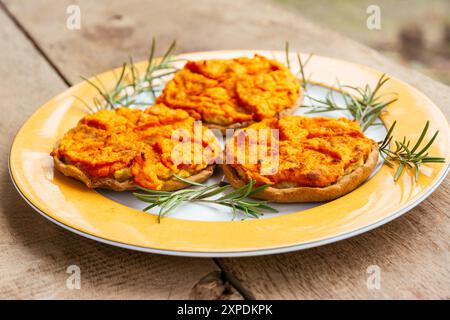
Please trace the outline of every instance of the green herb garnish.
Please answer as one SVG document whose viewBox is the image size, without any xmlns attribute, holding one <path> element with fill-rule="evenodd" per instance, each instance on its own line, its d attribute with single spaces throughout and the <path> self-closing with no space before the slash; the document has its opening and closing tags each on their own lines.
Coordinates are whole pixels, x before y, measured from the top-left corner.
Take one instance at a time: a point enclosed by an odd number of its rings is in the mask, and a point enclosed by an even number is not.
<svg viewBox="0 0 450 320">
<path fill-rule="evenodd" d="M 373 89 L 368 85 L 361 87 L 342 85 L 337 81 L 338 90 L 330 89 L 324 99 L 318 99 L 310 96 L 307 92 L 307 84 L 312 82 L 306 76 L 305 69 L 312 56 L 310 54 L 304 63 L 299 53 L 296 53 L 299 70 L 297 76 L 300 76 L 302 81 L 302 87 L 304 91 L 305 97 L 309 98 L 312 102 L 316 102 L 320 105 L 314 104 L 310 106 L 304 106 L 312 109 L 306 113 L 320 113 L 334 111 L 348 111 L 352 116 L 354 121 L 358 121 L 363 132 L 372 126 L 386 107 L 395 102 L 397 98 L 392 99 L 384 102 L 380 99 L 385 95 L 380 95 L 379 92 L 382 87 L 390 79 L 384 74 L 382 75 Z M 340 105 L 334 100 L 333 92 L 338 92 L 342 94 L 344 99 L 344 105 Z M 286 65 L 291 69 L 291 65 L 289 57 L 289 43 L 286 41 L 285 52 Z"/>
<path fill-rule="evenodd" d="M 162 87 L 164 83 L 161 79 L 174 73 L 179 70 L 174 66 L 174 62 L 181 61 L 181 59 L 175 60 L 173 56 L 177 42 L 173 41 L 161 59 L 155 59 L 156 40 L 153 37 L 150 52 L 148 59 L 148 64 L 144 74 L 140 75 L 131 57 L 128 62 L 123 63 L 119 77 L 116 76 L 116 83 L 112 89 L 106 89 L 104 85 L 97 76 L 94 82 L 83 77 L 81 78 L 86 81 L 98 91 L 100 97 L 94 97 L 91 105 L 77 97 L 76 98 L 83 102 L 88 109 L 93 113 L 103 109 L 109 109 L 113 110 L 119 107 L 127 107 L 148 106 L 154 103 L 157 93 L 158 88 Z M 149 93 L 153 96 L 151 100 L 144 100 L 142 94 Z"/>
<path fill-rule="evenodd" d="M 387 106 L 397 101 L 397 97 L 387 101 L 381 101 L 382 95 L 378 94 L 380 89 L 389 79 L 384 73 L 379 79 L 374 89 L 367 85 L 365 87 L 343 86 L 338 83 L 339 92 L 343 93 L 344 103 L 344 107 L 337 104 L 333 96 L 333 89 L 330 89 L 325 99 L 317 99 L 309 96 L 307 97 L 312 100 L 321 104 L 311 106 L 312 109 L 306 113 L 319 113 L 339 110 L 340 111 L 349 111 L 355 121 L 359 122 L 361 129 L 363 132 L 373 125 Z M 344 88 L 350 89 L 354 93 L 352 94 L 344 92 Z"/>
<path fill-rule="evenodd" d="M 405 136 L 402 140 L 394 141 L 395 149 L 390 150 L 390 146 L 393 139 L 392 134 L 396 124 L 395 120 L 389 129 L 384 140 L 379 142 L 379 148 L 380 154 L 383 158 L 387 166 L 395 167 L 395 163 L 399 163 L 397 169 L 394 175 L 394 181 L 398 180 L 405 168 L 413 169 L 416 183 L 418 181 L 421 163 L 445 163 L 446 159 L 443 157 L 435 157 L 429 156 L 427 152 L 439 133 L 437 130 L 427 144 L 421 148 L 421 145 L 429 128 L 429 122 L 428 120 L 417 142 L 410 148 L 411 142 Z"/>
<path fill-rule="evenodd" d="M 190 181 L 181 177 L 174 175 L 177 179 L 197 188 L 191 188 L 174 191 L 159 191 L 142 188 L 138 188 L 145 193 L 132 193 L 136 198 L 150 204 L 142 210 L 147 211 L 157 206 L 160 207 L 158 215 L 158 222 L 166 215 L 183 204 L 189 202 L 205 203 L 216 204 L 228 207 L 232 210 L 234 220 L 238 212 L 243 213 L 245 217 L 258 218 L 262 215 L 264 211 L 277 213 L 277 210 L 267 205 L 267 201 L 251 200 L 246 198 L 268 187 L 268 185 L 264 185 L 254 188 L 255 184 L 253 180 L 242 187 L 220 196 L 218 194 L 226 191 L 231 187 L 228 183 L 222 182 L 211 185 L 207 185 Z"/>
</svg>

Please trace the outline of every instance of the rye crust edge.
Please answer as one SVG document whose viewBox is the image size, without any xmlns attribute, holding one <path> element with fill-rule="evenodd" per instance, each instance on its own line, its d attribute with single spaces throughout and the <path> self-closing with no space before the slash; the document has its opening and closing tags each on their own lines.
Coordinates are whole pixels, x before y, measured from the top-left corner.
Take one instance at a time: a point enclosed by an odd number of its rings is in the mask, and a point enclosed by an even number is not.
<svg viewBox="0 0 450 320">
<path fill-rule="evenodd" d="M 88 188 L 92 189 L 97 188 L 108 189 L 116 191 L 136 190 L 137 187 L 132 180 L 128 180 L 121 182 L 111 178 L 103 178 L 94 180 L 76 166 L 64 163 L 58 157 L 54 156 L 53 158 L 54 162 L 54 168 L 66 176 L 76 179 L 84 183 Z M 187 180 L 200 183 L 205 181 L 213 174 L 215 165 L 210 165 L 196 174 L 186 178 Z M 165 181 L 160 191 L 172 191 L 181 189 L 189 185 L 175 178 Z"/>
</svg>

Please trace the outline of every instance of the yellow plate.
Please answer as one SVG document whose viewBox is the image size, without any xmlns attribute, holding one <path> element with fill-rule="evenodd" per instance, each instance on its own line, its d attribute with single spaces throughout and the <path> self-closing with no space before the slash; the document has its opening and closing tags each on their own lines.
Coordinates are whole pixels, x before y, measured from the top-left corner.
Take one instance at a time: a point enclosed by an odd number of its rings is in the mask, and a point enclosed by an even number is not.
<svg viewBox="0 0 450 320">
<path fill-rule="evenodd" d="M 313 247 L 341 240 L 373 229 L 405 213 L 429 196 L 445 177 L 449 167 L 448 163 L 423 165 L 419 180 L 416 184 L 410 172 L 405 172 L 396 184 L 393 180 L 393 170 L 385 165 L 368 181 L 353 192 L 336 200 L 299 212 L 257 220 L 211 222 L 186 220 L 167 217 L 159 225 L 155 216 L 123 205 L 85 187 L 80 183 L 54 171 L 50 152 L 59 139 L 87 113 L 86 108 L 74 96 L 90 101 L 97 94 L 91 86 L 83 82 L 58 95 L 35 112 L 20 129 L 12 145 L 10 157 L 10 172 L 15 185 L 26 201 L 41 214 L 55 223 L 80 235 L 112 245 L 148 252 L 187 256 L 245 256 L 286 252 Z M 417 139 L 426 120 L 430 121 L 431 134 L 437 129 L 441 132 L 430 150 L 430 155 L 449 157 L 449 127 L 446 119 L 439 109 L 425 96 L 414 88 L 396 79 L 391 79 L 383 88 L 383 92 L 397 92 L 399 100 L 389 107 L 383 121 L 388 125 L 397 120 L 395 136 Z M 351 63 L 315 55 L 308 65 L 308 71 L 312 76 L 311 80 L 331 86 L 338 77 L 341 83 L 357 86 L 374 85 L 381 75 L 378 71 Z M 195 60 L 207 58 L 227 58 L 241 56 L 250 56 L 257 53 L 283 60 L 284 52 L 254 51 L 216 51 L 186 54 L 181 57 Z M 114 83 L 114 73 L 110 71 L 99 75 L 99 79 L 109 87 Z M 139 63 L 138 68 L 143 70 L 146 63 Z"/>
</svg>

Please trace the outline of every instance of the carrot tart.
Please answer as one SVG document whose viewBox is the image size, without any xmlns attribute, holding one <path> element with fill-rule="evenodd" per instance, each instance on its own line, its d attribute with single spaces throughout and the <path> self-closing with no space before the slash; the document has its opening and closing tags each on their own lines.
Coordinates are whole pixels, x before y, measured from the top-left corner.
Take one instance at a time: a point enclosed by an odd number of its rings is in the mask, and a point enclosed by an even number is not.
<svg viewBox="0 0 450 320">
<path fill-rule="evenodd" d="M 204 122 L 208 127 L 220 129 L 244 127 L 253 122 L 290 113 L 300 104 L 300 88 L 299 81 L 288 68 L 278 62 L 256 54 L 253 58 L 217 59 L 187 62 L 183 69 L 177 72 L 172 80 L 167 83 L 162 93 L 158 98 L 158 102 L 163 103 L 171 108 L 185 110 L 193 117 Z"/>
<path fill-rule="evenodd" d="M 187 185 L 172 175 L 174 174 L 192 181 L 200 182 L 206 180 L 213 172 L 214 163 L 221 152 L 219 144 L 211 131 L 204 127 L 200 127 L 200 131 L 195 133 L 194 120 L 186 111 L 171 109 L 161 104 L 157 104 L 144 111 L 126 108 L 120 108 L 113 110 L 102 110 L 94 114 L 88 115 L 81 119 L 77 125 L 66 133 L 57 146 L 52 152 L 55 168 L 65 175 L 80 180 L 90 188 L 104 188 L 119 191 L 134 189 L 138 186 L 155 190 L 174 190 L 182 188 Z M 172 137 L 176 129 L 182 132 L 179 139 L 186 138 L 184 142 L 187 147 L 177 148 L 181 143 Z"/>
<path fill-rule="evenodd" d="M 279 119 L 268 119 L 252 125 L 236 132 L 232 139 L 227 142 L 226 161 L 222 166 L 226 176 L 233 187 L 238 188 L 252 180 L 256 181 L 257 185 L 268 184 L 267 188 L 255 194 L 255 197 L 276 202 L 302 202 L 323 201 L 335 199 L 353 190 L 368 178 L 377 163 L 378 157 L 378 151 L 377 144 L 363 134 L 358 123 L 344 118 L 337 119 L 325 118 L 312 118 L 300 116 L 287 116 Z"/>
</svg>

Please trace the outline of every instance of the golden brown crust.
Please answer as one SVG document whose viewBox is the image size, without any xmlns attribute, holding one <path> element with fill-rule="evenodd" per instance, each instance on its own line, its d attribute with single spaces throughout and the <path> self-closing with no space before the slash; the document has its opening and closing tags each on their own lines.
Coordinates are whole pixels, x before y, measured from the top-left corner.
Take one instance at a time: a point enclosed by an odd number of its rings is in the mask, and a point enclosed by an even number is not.
<svg viewBox="0 0 450 320">
<path fill-rule="evenodd" d="M 74 178 L 84 183 L 89 188 L 97 188 L 108 189 L 116 191 L 136 190 L 137 188 L 131 179 L 121 182 L 111 178 L 100 178 L 94 180 L 76 166 L 63 163 L 57 156 L 53 156 L 55 168 L 66 176 Z M 205 182 L 213 173 L 214 169 L 214 165 L 210 165 L 196 174 L 186 178 L 188 180 L 194 182 Z M 164 183 L 160 191 L 172 191 L 184 188 L 187 184 L 175 178 L 163 182 Z"/>
<path fill-rule="evenodd" d="M 268 187 L 262 191 L 257 193 L 252 197 L 274 202 L 285 203 L 319 202 L 333 200 L 342 196 L 354 190 L 368 178 L 376 166 L 378 159 L 378 148 L 375 143 L 372 150 L 364 164 L 348 174 L 343 176 L 335 183 L 329 186 L 321 188 L 319 187 L 296 187 L 282 188 Z M 231 165 L 222 164 L 221 166 L 227 179 L 234 188 L 239 188 L 248 183 L 242 179 Z"/>
</svg>

